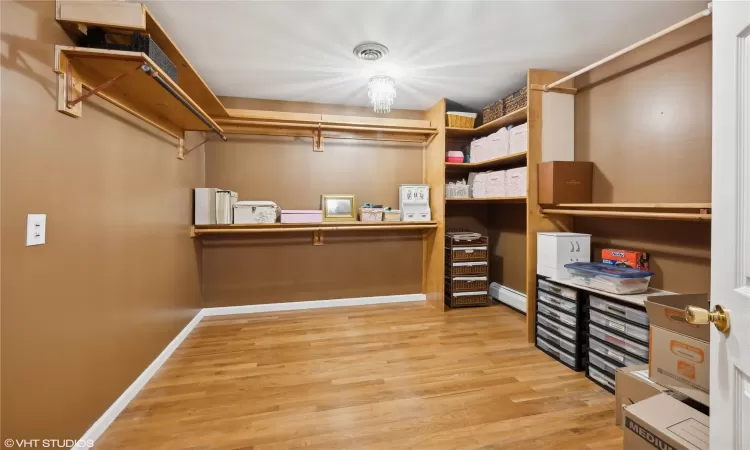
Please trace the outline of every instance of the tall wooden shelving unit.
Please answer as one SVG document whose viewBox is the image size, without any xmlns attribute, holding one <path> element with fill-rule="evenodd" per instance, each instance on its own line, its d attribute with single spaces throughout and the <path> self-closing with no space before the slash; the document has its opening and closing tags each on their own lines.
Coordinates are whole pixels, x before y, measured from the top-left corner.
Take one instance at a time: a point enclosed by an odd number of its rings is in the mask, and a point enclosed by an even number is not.
<svg viewBox="0 0 750 450">
<path fill-rule="evenodd" d="M 502 255 L 514 263 L 524 265 L 526 274 L 527 316 L 528 335 L 530 341 L 534 341 L 534 333 L 536 262 L 536 233 L 542 231 L 566 231 L 572 229 L 572 219 L 565 217 L 548 217 L 542 215 L 537 205 L 537 165 L 545 159 L 542 150 L 543 138 L 553 142 L 558 138 L 571 140 L 550 147 L 550 158 L 567 151 L 572 159 L 572 134 L 565 132 L 566 136 L 556 136 L 557 130 L 565 128 L 556 123 L 550 123 L 547 131 L 543 130 L 542 111 L 543 95 L 562 95 L 568 85 L 563 86 L 552 93 L 542 92 L 542 86 L 562 78 L 565 73 L 531 69 L 527 75 L 528 106 L 485 125 L 469 130 L 445 127 L 446 100 L 441 101 L 427 112 L 431 124 L 438 127 L 438 132 L 425 149 L 425 180 L 431 187 L 433 217 L 438 223 L 437 231 L 426 239 L 424 249 L 424 289 L 430 305 L 440 310 L 444 310 L 444 239 L 448 217 L 447 204 L 462 204 L 469 208 L 488 208 L 492 210 L 501 209 L 513 204 L 524 204 L 526 221 L 524 254 Z M 527 196 L 498 199 L 445 200 L 445 180 L 455 174 L 467 174 L 471 171 L 481 171 L 523 166 L 527 166 Z M 521 124 L 528 122 L 528 146 L 526 152 L 479 164 L 445 164 L 445 150 L 455 138 L 469 141 L 473 138 L 487 135 L 504 126 Z M 562 120 L 572 119 L 572 105 L 570 110 L 561 115 Z M 554 109 L 559 112 L 559 105 Z"/>
</svg>

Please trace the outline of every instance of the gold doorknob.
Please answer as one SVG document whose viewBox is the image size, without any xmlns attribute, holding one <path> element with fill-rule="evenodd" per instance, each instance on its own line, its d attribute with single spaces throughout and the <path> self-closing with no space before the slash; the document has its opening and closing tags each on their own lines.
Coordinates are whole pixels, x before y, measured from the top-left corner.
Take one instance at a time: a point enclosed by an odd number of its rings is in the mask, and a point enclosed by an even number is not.
<svg viewBox="0 0 750 450">
<path fill-rule="evenodd" d="M 721 333 L 728 333 L 730 329 L 730 322 L 729 313 L 723 309 L 724 308 L 717 304 L 711 312 L 703 308 L 691 306 L 687 306 L 685 309 L 685 316 L 688 323 L 693 324 L 704 324 L 713 323 Z"/>
</svg>

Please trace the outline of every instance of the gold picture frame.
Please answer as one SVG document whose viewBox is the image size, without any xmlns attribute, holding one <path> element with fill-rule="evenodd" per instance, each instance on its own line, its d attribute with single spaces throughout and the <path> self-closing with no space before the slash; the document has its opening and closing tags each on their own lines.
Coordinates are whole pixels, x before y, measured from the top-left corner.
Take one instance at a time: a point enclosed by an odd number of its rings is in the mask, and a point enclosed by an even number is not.
<svg viewBox="0 0 750 450">
<path fill-rule="evenodd" d="M 356 204 L 354 195 L 321 195 L 321 207 L 323 214 L 323 221 L 356 221 Z"/>
</svg>

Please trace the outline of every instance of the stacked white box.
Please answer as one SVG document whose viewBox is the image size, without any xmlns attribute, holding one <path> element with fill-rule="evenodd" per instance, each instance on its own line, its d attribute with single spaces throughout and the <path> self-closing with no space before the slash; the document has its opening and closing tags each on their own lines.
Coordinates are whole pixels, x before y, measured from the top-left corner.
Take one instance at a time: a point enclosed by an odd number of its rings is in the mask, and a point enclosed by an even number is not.
<svg viewBox="0 0 750 450">
<path fill-rule="evenodd" d="M 513 169 L 507 170 L 505 176 L 505 196 L 512 197 L 519 197 L 527 195 L 527 167 L 521 167 Z"/>
<path fill-rule="evenodd" d="M 509 154 L 513 154 L 517 153 L 526 152 L 527 150 L 528 139 L 527 138 L 527 122 L 521 125 L 515 126 L 510 130 L 509 135 Z"/>
<path fill-rule="evenodd" d="M 506 196 L 506 171 L 502 170 L 487 173 L 486 185 L 485 190 L 486 197 L 490 197 L 494 198 Z"/>
<path fill-rule="evenodd" d="M 510 139 L 510 133 L 506 128 L 502 128 L 491 135 L 474 140 L 470 146 L 470 158 L 471 162 L 481 162 L 497 158 L 508 155 Z"/>
</svg>

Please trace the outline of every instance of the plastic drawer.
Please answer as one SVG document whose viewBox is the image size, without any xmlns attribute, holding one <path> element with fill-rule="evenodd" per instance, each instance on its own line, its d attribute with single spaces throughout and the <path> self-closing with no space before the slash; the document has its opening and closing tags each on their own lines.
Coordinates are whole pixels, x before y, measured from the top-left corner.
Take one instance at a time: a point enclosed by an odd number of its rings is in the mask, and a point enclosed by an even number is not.
<svg viewBox="0 0 750 450">
<path fill-rule="evenodd" d="M 559 323 L 553 321 L 538 313 L 537 318 L 537 323 L 547 328 L 555 331 L 563 337 L 567 339 L 575 342 L 578 340 L 576 331 L 568 328 L 564 326 Z"/>
<path fill-rule="evenodd" d="M 648 360 L 641 360 L 630 355 L 622 351 L 618 351 L 605 343 L 595 339 L 589 339 L 589 348 L 600 356 L 605 356 L 610 359 L 619 363 L 624 367 L 647 364 Z"/>
<path fill-rule="evenodd" d="M 576 317 L 559 311 L 542 303 L 538 303 L 537 308 L 538 310 L 547 316 L 557 320 L 560 322 L 573 328 L 577 328 L 577 319 Z"/>
<path fill-rule="evenodd" d="M 576 302 L 553 295 L 540 290 L 538 292 L 538 300 L 549 305 L 555 306 L 563 310 L 570 312 L 571 314 L 575 314 L 578 306 Z"/>
<path fill-rule="evenodd" d="M 637 339 L 643 342 L 649 342 L 649 330 L 626 322 L 621 320 L 615 319 L 596 311 L 590 310 L 589 315 L 590 321 L 602 326 L 618 332 L 623 333 L 627 336 Z"/>
<path fill-rule="evenodd" d="M 588 366 L 588 372 L 589 376 L 597 382 L 611 390 L 613 393 L 615 390 L 615 381 L 611 379 L 603 372 L 592 366 Z"/>
<path fill-rule="evenodd" d="M 589 364 L 594 366 L 598 369 L 609 374 L 611 377 L 615 377 L 617 369 L 622 366 L 620 366 L 612 363 L 597 355 L 596 353 L 589 351 Z"/>
<path fill-rule="evenodd" d="M 576 354 L 576 343 L 568 341 L 551 331 L 545 329 L 541 327 L 537 327 L 537 335 L 544 339 L 546 341 L 555 345 L 561 349 L 570 353 L 574 355 Z"/>
<path fill-rule="evenodd" d="M 649 326 L 649 320 L 646 311 L 644 311 L 620 305 L 611 301 L 597 297 L 593 295 L 589 295 L 590 307 L 609 314 L 618 317 L 646 326 Z"/>
<path fill-rule="evenodd" d="M 539 289 L 545 290 L 545 291 L 556 294 L 569 299 L 573 301 L 577 301 L 577 295 L 578 291 L 574 288 L 563 286 L 550 282 L 546 280 L 541 279 L 537 281 Z"/>
<path fill-rule="evenodd" d="M 569 355 L 562 351 L 553 344 L 548 342 L 541 338 L 537 337 L 537 344 L 540 348 L 544 350 L 559 360 L 563 362 L 573 368 L 577 367 L 576 361 L 574 357 Z"/>
<path fill-rule="evenodd" d="M 594 324 L 589 324 L 589 331 L 590 335 L 623 350 L 648 361 L 649 353 L 648 347 L 631 341 L 607 330 L 599 327 Z"/>
</svg>

